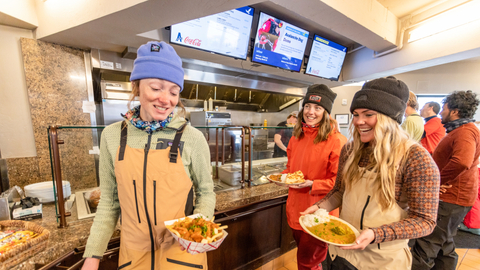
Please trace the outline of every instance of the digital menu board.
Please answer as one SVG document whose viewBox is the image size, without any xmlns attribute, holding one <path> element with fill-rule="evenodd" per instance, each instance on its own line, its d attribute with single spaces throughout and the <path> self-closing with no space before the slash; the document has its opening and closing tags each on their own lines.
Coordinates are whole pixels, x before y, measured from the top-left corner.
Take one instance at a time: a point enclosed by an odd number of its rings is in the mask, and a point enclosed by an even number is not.
<svg viewBox="0 0 480 270">
<path fill-rule="evenodd" d="M 248 6 L 244 7 L 180 23 L 171 26 L 170 33 L 170 43 L 181 45 L 193 48 L 228 56 L 241 59 L 246 60 L 254 12 L 253 8 Z"/>
<path fill-rule="evenodd" d="M 311 75 L 321 77 L 326 79 L 338 81 L 339 77 L 344 61 L 347 51 L 346 47 L 338 44 L 327 39 L 321 37 L 317 35 L 314 35 L 312 46 L 305 73 Z"/>
<path fill-rule="evenodd" d="M 259 20 L 255 39 L 255 43 L 253 51 L 252 60 L 254 62 L 260 63 L 298 72 L 301 68 L 305 49 L 309 34 L 309 32 L 305 30 L 281 20 L 262 12 L 260 12 Z"/>
</svg>

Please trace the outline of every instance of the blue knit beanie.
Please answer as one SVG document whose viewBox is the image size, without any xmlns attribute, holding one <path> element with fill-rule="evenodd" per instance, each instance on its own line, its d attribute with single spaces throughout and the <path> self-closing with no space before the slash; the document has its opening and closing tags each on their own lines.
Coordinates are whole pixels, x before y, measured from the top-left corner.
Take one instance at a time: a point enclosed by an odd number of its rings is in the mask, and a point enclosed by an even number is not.
<svg viewBox="0 0 480 270">
<path fill-rule="evenodd" d="M 174 83 L 180 86 L 180 92 L 183 91 L 184 81 L 184 72 L 181 59 L 177 54 L 172 46 L 164 42 L 151 41 L 146 44 L 141 45 L 137 52 L 137 57 L 134 63 L 133 70 L 130 77 L 130 81 L 147 78 L 156 78 L 166 80 Z"/>
</svg>

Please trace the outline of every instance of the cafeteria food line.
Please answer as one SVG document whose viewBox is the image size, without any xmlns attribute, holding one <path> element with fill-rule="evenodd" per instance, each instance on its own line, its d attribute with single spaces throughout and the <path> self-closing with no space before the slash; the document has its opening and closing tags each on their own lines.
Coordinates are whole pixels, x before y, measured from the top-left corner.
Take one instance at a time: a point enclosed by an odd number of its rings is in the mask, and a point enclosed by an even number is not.
<svg viewBox="0 0 480 270">
<path fill-rule="evenodd" d="M 262 159 L 255 159 L 256 145 L 260 145 L 265 148 L 268 143 L 268 131 L 277 129 L 280 127 L 258 127 L 225 125 L 221 126 L 199 127 L 207 130 L 208 133 L 214 133 L 215 146 L 210 148 L 213 152 L 212 159 L 213 167 L 212 174 L 215 185 L 214 192 L 230 191 L 265 184 L 269 182 L 266 178 L 267 174 L 279 173 L 286 168 L 287 158 L 285 157 Z M 64 144 L 73 143 L 68 137 L 76 132 L 85 132 L 89 129 L 102 129 L 102 127 L 70 126 L 51 126 L 49 129 L 49 140 L 51 144 L 50 150 L 52 159 L 51 162 L 55 185 L 58 192 L 58 207 L 59 227 L 67 227 L 66 217 L 70 215 L 64 206 L 65 201 L 61 187 L 63 178 L 66 173 L 62 173 L 62 164 L 69 164 L 61 159 L 67 159 L 71 156 L 60 153 L 60 145 Z M 229 137 L 233 143 L 226 147 L 225 134 L 235 134 Z M 234 133 L 227 133 L 227 131 L 235 131 L 239 136 Z M 212 136 L 208 140 L 212 142 Z M 256 144 L 255 140 L 259 140 Z M 235 161 L 239 158 L 239 162 Z"/>
</svg>

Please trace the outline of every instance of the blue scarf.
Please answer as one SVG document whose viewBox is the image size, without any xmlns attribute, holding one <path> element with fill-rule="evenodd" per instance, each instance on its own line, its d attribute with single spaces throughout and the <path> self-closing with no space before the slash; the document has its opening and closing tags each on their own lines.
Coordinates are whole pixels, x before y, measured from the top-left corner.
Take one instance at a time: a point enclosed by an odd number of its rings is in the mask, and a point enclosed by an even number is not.
<svg viewBox="0 0 480 270">
<path fill-rule="evenodd" d="M 448 133 L 463 125 L 468 123 L 475 122 L 475 120 L 473 119 L 462 118 L 452 121 L 449 122 L 443 125 L 446 129 L 447 134 Z"/>
<path fill-rule="evenodd" d="M 168 125 L 171 121 L 173 117 L 173 112 L 169 114 L 167 118 L 165 120 L 161 121 L 145 121 L 141 120 L 140 115 L 140 105 L 136 107 L 135 107 L 127 112 L 126 114 L 121 114 L 123 118 L 130 121 L 133 125 L 139 129 L 143 130 L 149 134 L 151 134 L 155 131 L 167 127 Z"/>
</svg>

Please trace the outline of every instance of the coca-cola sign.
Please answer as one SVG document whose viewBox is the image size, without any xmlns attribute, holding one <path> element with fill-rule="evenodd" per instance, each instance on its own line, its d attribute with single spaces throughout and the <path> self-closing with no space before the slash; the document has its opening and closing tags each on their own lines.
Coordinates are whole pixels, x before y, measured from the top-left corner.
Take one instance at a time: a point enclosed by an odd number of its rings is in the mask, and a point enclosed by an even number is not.
<svg viewBox="0 0 480 270">
<path fill-rule="evenodd" d="M 192 39 L 187 36 L 184 40 L 184 43 L 196 46 L 201 46 L 201 40 L 199 39 Z"/>
</svg>

